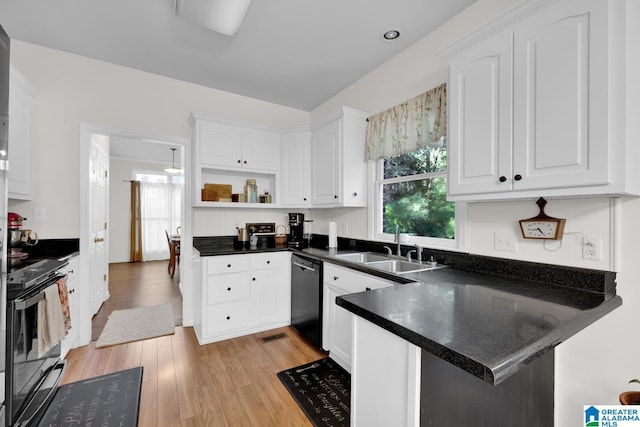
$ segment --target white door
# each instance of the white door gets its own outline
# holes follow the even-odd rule
[[[89,220],[90,230],[90,252],[91,310],[92,314],[96,314],[101,305],[108,297],[108,248],[106,240],[107,232],[108,200],[108,173],[109,163],[107,151],[101,147],[101,138],[107,138],[93,135],[91,139],[90,168],[90,216]]]

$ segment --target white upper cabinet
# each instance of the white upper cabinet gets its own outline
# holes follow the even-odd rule
[[[31,143],[33,128],[33,106],[36,90],[31,84],[12,64],[10,70],[9,105],[9,124],[8,147],[9,168],[8,175],[8,198],[13,199],[31,200],[32,196],[31,163]]]
[[[624,115],[625,59],[625,31],[623,19],[624,1],[585,0],[526,1],[493,22],[440,52],[450,62],[449,101],[449,198],[453,200],[477,200],[548,196],[640,194],[636,167],[626,160],[633,149],[619,129],[624,128]]]
[[[362,207],[366,206],[366,170],[365,151],[366,113],[343,107],[339,113],[312,127],[311,152],[311,202],[313,206],[322,207]]]
[[[199,161],[202,166],[229,168],[239,168],[260,171],[269,171],[274,172],[280,169],[280,136],[276,131],[256,129],[246,125],[232,125],[213,120],[201,119],[196,123],[200,153]]]
[[[311,202],[311,188],[310,181],[311,175],[310,171],[311,157],[310,151],[311,135],[310,130],[303,131],[287,132],[282,135],[282,195],[280,199],[281,205],[286,206],[309,207]]]

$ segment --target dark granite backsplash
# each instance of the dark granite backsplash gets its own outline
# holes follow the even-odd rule
[[[30,259],[45,258],[60,258],[79,252],[79,238],[66,238],[64,239],[40,239],[36,245],[32,246],[26,246],[23,250],[28,253]]]
[[[611,295],[616,295],[616,273],[609,271],[580,268],[497,258],[458,252],[431,249],[425,248],[422,254],[422,261],[434,259],[439,263],[461,269],[512,278],[522,279],[568,287],[575,289]],[[385,253],[384,245],[390,247],[395,252],[395,243],[344,238],[338,237],[338,249],[378,252]],[[320,248],[328,246],[328,236],[314,234],[312,240],[312,246]],[[401,245],[401,253],[404,257],[408,251],[416,249],[414,245]]]
[[[580,268],[497,258],[458,252],[423,248],[422,261],[435,259],[438,263],[465,270],[496,275],[509,278],[522,279],[603,294],[610,295],[616,295],[616,273],[609,271]],[[373,252],[386,253],[384,246],[388,246],[395,252],[396,244],[391,242],[382,242],[338,237],[338,249]],[[194,237],[194,247],[198,242],[223,247],[238,247],[238,242],[234,236],[219,236],[215,237]],[[311,246],[315,248],[324,249],[328,247],[328,235],[312,234]],[[274,247],[273,236],[263,236],[259,246],[269,248]],[[412,245],[401,245],[401,255],[406,256],[407,252],[416,248]]]

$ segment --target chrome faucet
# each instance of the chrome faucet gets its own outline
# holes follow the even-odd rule
[[[392,251],[390,247],[386,246],[382,247],[387,251],[387,255],[392,255]]]
[[[422,261],[422,255],[423,247],[418,244],[415,245],[417,252],[417,260],[420,264]]]
[[[408,250],[406,257],[407,257],[407,261],[411,262],[412,260],[411,255],[412,253],[416,253],[416,250],[410,250],[409,252]]]
[[[400,236],[400,232],[399,225],[396,225],[395,232],[395,241],[397,244],[397,248],[396,255],[399,257],[401,257],[401,249]]]

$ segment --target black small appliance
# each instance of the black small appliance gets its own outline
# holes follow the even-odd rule
[[[294,248],[303,248],[305,244],[305,240],[303,236],[304,228],[304,213],[289,213],[289,219],[290,237],[288,241],[288,246]]]

